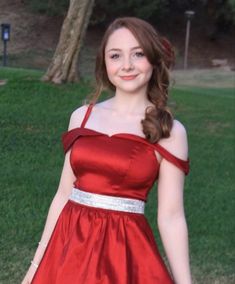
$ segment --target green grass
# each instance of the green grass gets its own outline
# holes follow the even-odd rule
[[[0,284],[20,283],[33,255],[42,232],[50,203],[56,191],[58,185],[64,157],[61,142],[61,133],[67,130],[69,117],[72,111],[80,105],[85,97],[91,90],[89,83],[84,81],[80,84],[72,84],[57,86],[40,82],[39,78],[43,74],[38,71],[0,68],[0,79],[8,79],[7,85],[0,87],[0,140],[1,150],[0,154],[1,168],[0,182],[1,190],[0,208],[1,212],[0,223],[1,228],[0,249],[1,253],[0,264]],[[235,143],[234,126],[235,119],[234,114],[235,95],[233,89],[221,89],[186,87],[178,90],[176,86],[171,95],[171,103],[177,118],[187,127],[190,149],[191,171],[186,180],[184,195],[185,199],[185,211],[189,230],[191,266],[195,283],[234,283],[235,279],[234,266],[235,245],[233,241],[235,232],[234,223],[234,184],[234,147]],[[149,194],[147,209],[147,215],[155,234],[161,253],[164,253],[156,227],[157,202],[156,187]]]

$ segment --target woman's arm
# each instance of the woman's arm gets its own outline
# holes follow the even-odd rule
[[[174,280],[176,284],[191,284],[192,282],[190,270],[190,266],[188,242],[188,231],[184,211],[183,191],[184,185],[184,173],[171,163],[163,159],[161,160],[158,184],[158,226],[160,234],[168,260],[173,274]],[[175,122],[170,137],[161,141],[161,143],[169,152],[182,159],[186,160],[188,155],[187,137],[184,127],[179,122]]]
[[[41,245],[38,246],[32,261],[36,264],[39,264],[45,252],[46,247],[50,239],[60,214],[68,200],[70,194],[72,190],[73,184],[76,178],[72,170],[70,163],[70,149],[65,156],[64,163],[57,191],[51,203],[46,220],[43,232],[41,238]],[[80,126],[82,120],[87,107],[83,106],[73,112],[70,119],[68,130],[72,129],[76,127]],[[36,271],[36,267],[33,265],[31,265],[28,270],[24,279],[22,283],[30,283],[33,276]]]
[[[50,206],[45,225],[40,242],[44,245],[39,245],[36,251],[33,261],[36,263],[40,262],[53,231],[59,216],[62,210],[67,202],[72,190],[73,184],[76,178],[72,170],[70,163],[70,149],[66,154],[58,188]],[[68,131],[76,127],[80,126],[82,120],[84,116],[87,106],[82,106],[74,111],[71,115],[69,123]]]
[[[69,160],[70,151],[66,153],[66,154],[62,172],[60,181],[58,189],[51,203],[48,213],[46,221],[43,232],[41,238],[41,243],[44,245],[40,245],[39,245],[35,253],[33,260],[35,263],[39,264],[42,258],[45,251],[45,248],[47,248],[43,246],[47,246],[59,216],[63,208],[68,200],[71,190],[73,186],[73,182],[75,178],[70,165]]]
[[[43,232],[41,238],[41,244],[37,248],[33,258],[33,262],[30,266],[24,278],[20,284],[30,284],[37,269],[36,265],[39,265],[45,252],[46,247],[49,241],[59,216],[62,210],[68,199],[75,178],[73,175],[71,168],[69,164],[69,152],[66,153],[65,159],[63,168],[59,185],[58,189],[51,203],[47,217]]]

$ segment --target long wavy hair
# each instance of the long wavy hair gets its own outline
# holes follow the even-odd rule
[[[91,103],[95,103],[98,99],[104,89],[109,89],[115,92],[115,86],[109,81],[106,69],[105,60],[105,48],[111,34],[118,29],[123,28],[127,28],[134,36],[139,43],[150,64],[153,66],[153,71],[147,89],[147,99],[154,104],[154,107],[147,107],[145,111],[145,118],[141,121],[145,137],[152,143],[156,143],[162,138],[166,138],[170,136],[170,132],[173,124],[173,117],[171,111],[167,106],[169,82],[169,70],[174,62],[174,52],[172,46],[168,40],[160,35],[153,27],[151,24],[141,19],[133,17],[122,17],[115,20],[109,25],[104,35],[99,48],[96,59],[95,73],[96,79],[96,90],[91,99]]]

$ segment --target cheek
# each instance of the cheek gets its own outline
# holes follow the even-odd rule
[[[114,64],[110,64],[112,63],[106,61],[105,63],[107,76],[108,76],[109,81],[113,84],[115,83],[114,80],[114,76],[116,72],[116,68]]]
[[[106,64],[106,68],[108,76],[109,75],[113,75],[114,74],[116,69],[114,65],[112,64]]]
[[[143,73],[145,73],[147,77],[151,77],[153,71],[153,67],[145,57],[143,60],[138,63],[139,65],[139,67]]]
[[[118,74],[120,67],[118,62],[114,62],[106,61],[106,69],[107,75],[110,81],[110,82],[114,84],[115,82],[115,78],[117,77],[114,77]]]
[[[153,67],[147,62],[147,65],[146,63],[143,69],[145,71],[146,75],[147,78],[150,79],[152,75],[153,71]]]

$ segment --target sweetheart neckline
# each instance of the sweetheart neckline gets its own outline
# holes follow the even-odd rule
[[[136,134],[128,133],[115,133],[109,136],[108,134],[89,128],[83,127],[75,127],[75,128],[68,130],[64,133],[62,134],[64,135],[69,132],[75,131],[78,130],[83,130],[92,132],[103,136],[108,138],[109,139],[120,136],[121,137],[125,137],[125,136],[130,138],[131,137],[137,139],[134,141],[138,141],[138,140],[147,145],[152,147],[155,150],[163,157],[168,160],[170,159],[166,157],[168,156],[168,155],[173,158],[185,164],[185,163],[189,163],[189,158],[186,160],[184,160],[178,157],[171,153],[166,149],[158,143],[152,143],[147,140],[147,139]],[[156,159],[157,161],[157,163],[159,163],[158,159]]]
[[[95,130],[90,128],[84,127],[76,127],[68,131],[71,131],[77,129],[83,129],[94,132],[95,133],[105,136],[109,138],[112,138],[119,135],[125,135],[135,137],[150,143],[146,138],[136,134],[132,133],[127,133],[123,132],[115,133],[111,135],[110,135],[106,133]]]

